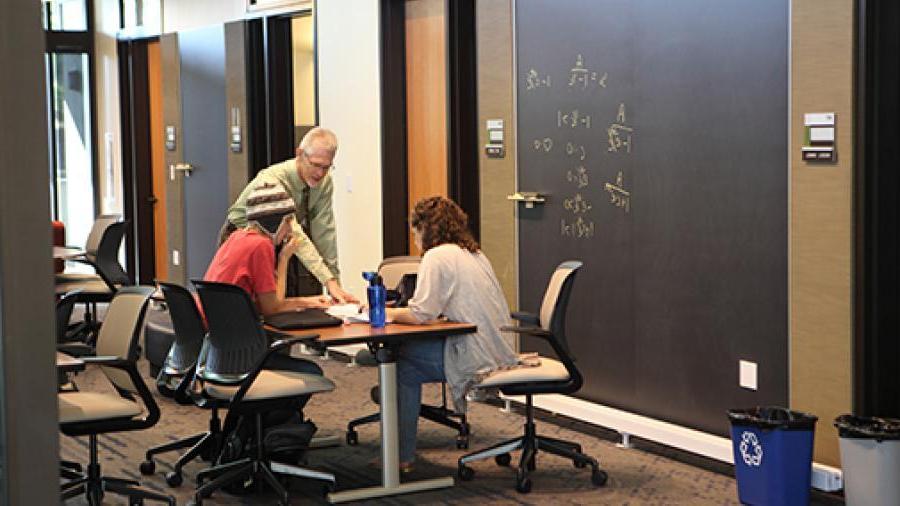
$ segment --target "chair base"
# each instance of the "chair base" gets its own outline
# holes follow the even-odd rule
[[[591,467],[591,480],[594,485],[599,487],[606,484],[608,477],[607,473],[599,468],[597,460],[583,453],[580,445],[573,442],[537,435],[534,424],[532,398],[528,394],[526,409],[526,422],[523,436],[505,441],[484,449],[464,455],[458,461],[458,475],[461,480],[468,481],[474,477],[474,470],[466,464],[493,457],[499,466],[508,466],[511,462],[510,451],[522,450],[516,477],[516,490],[522,493],[528,493],[531,489],[530,473],[536,469],[536,457],[539,452],[545,452],[571,460],[576,468]]]
[[[467,449],[469,445],[470,426],[467,422],[465,414],[458,414],[444,406],[436,406],[421,404],[419,416],[426,419],[457,431],[456,444],[457,449]],[[380,413],[376,412],[370,415],[352,420],[348,424],[346,435],[346,441],[348,445],[354,445],[358,443],[358,435],[355,427],[380,421]],[[374,403],[378,402],[377,385],[373,390],[372,397]]]
[[[145,461],[140,464],[140,472],[145,475],[152,475],[155,471],[155,464],[153,457],[161,453],[189,448],[187,452],[180,455],[173,467],[173,471],[166,474],[166,481],[169,486],[175,487],[180,486],[183,481],[182,470],[186,464],[198,457],[206,461],[210,461],[215,458],[221,445],[222,439],[221,422],[214,408],[210,421],[210,427],[208,431],[150,448],[145,455]]]
[[[128,497],[130,505],[142,505],[145,500],[151,500],[163,502],[171,506],[176,504],[174,497],[166,495],[141,487],[138,481],[126,479],[102,476],[97,454],[97,435],[89,436],[91,462],[88,466],[85,474],[78,473],[79,465],[66,462],[61,466],[61,472],[64,477],[74,477],[71,481],[64,483],[61,488],[61,497],[62,501],[85,494],[89,505],[94,506],[101,506],[104,493],[109,492]],[[76,473],[81,476],[75,477]]]
[[[319,480],[325,482],[326,492],[334,489],[336,479],[333,474],[288,464],[267,460],[263,454],[262,429],[262,421],[261,416],[258,412],[255,416],[256,434],[256,455],[252,458],[246,458],[208,468],[199,472],[197,476],[197,488],[193,500],[188,504],[199,505],[215,491],[235,482],[252,479],[255,484],[265,483],[274,490],[279,498],[279,504],[286,506],[290,503],[287,489],[276,478],[275,473]],[[203,483],[208,479],[212,479],[207,483]]]

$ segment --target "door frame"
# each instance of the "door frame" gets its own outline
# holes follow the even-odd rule
[[[477,65],[475,19],[475,0],[446,0],[445,18],[447,22],[447,117],[448,195],[469,215],[469,224],[477,241],[479,237],[480,211],[477,99]],[[407,255],[409,251],[408,218],[408,180],[407,133],[405,0],[382,0],[381,5],[381,59],[382,197],[383,208],[382,221],[383,256]]]

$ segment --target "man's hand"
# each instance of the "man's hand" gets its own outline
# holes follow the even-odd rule
[[[331,297],[324,295],[312,296],[296,297],[299,303],[297,307],[298,310],[309,308],[327,308],[331,306],[333,302]]]
[[[359,300],[351,294],[342,289],[336,280],[333,278],[327,281],[326,286],[328,293],[334,298],[336,303],[340,304],[353,303],[359,303]]]
[[[302,241],[299,236],[292,236],[290,240],[286,241],[281,250],[279,254],[282,258],[288,259],[298,251],[299,251]]]

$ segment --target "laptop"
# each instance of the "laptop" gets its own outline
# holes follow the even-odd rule
[[[343,321],[326,313],[323,309],[314,308],[311,308],[300,311],[291,311],[274,314],[263,318],[267,324],[279,330],[291,330],[342,325]]]

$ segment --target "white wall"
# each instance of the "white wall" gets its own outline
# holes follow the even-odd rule
[[[340,145],[336,159],[334,206],[337,224],[339,256],[343,285],[358,296],[365,296],[365,283],[361,276],[362,270],[375,270],[382,257],[381,146],[379,0],[319,0],[316,4],[319,72],[319,112],[321,125],[334,130],[338,136]]]
[[[162,0],[162,32],[165,33],[191,29],[227,22],[243,18],[246,10],[245,0]]]
[[[119,28],[118,0],[99,0],[94,3],[96,25],[95,38],[95,70],[94,79],[97,96],[97,145],[96,149],[97,165],[99,172],[98,185],[94,190],[100,196],[98,214],[109,213],[122,214],[121,141],[118,60],[116,34]]]

